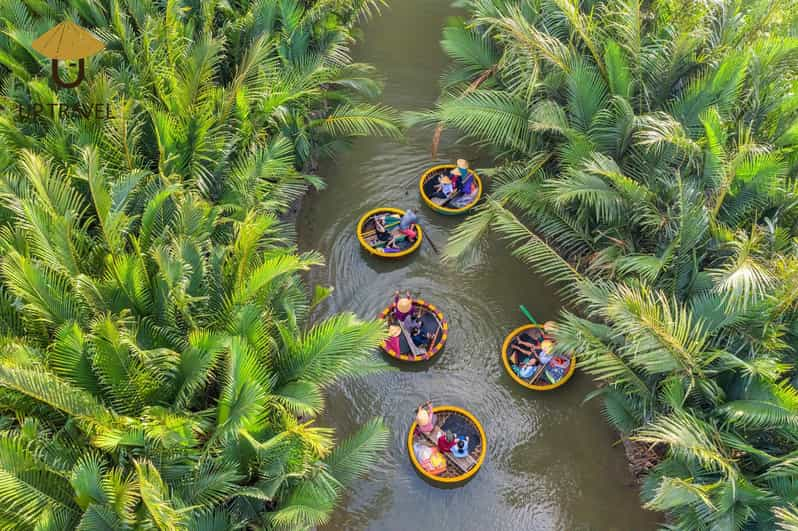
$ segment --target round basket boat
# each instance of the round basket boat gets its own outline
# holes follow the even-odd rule
[[[422,476],[434,482],[452,484],[464,482],[476,474],[484,462],[487,451],[487,441],[483,427],[474,416],[465,410],[454,406],[439,406],[433,408],[435,428],[427,435],[416,429],[417,425],[415,419],[408,432],[407,445],[410,458],[413,465]],[[456,457],[447,451],[443,456],[445,460],[437,470],[429,471],[420,462],[416,452],[437,452],[437,438],[446,431],[450,431],[460,436],[465,436],[469,437],[468,452],[464,457]]]
[[[379,215],[387,215],[389,218],[386,229],[390,230],[398,228],[399,220],[405,213],[403,210],[389,207],[382,207],[370,211],[363,215],[360,219],[357,226],[357,236],[360,243],[363,248],[370,253],[376,256],[393,259],[404,257],[414,252],[420,247],[423,237],[423,233],[421,227],[416,223],[414,227],[417,233],[416,241],[410,242],[406,239],[398,242],[398,251],[385,251],[384,246],[385,242],[381,242],[377,236],[375,224],[375,217]]]
[[[469,172],[473,175],[477,190],[472,196],[464,196],[461,194],[455,194],[447,198],[443,198],[433,197],[435,192],[434,187],[438,182],[438,178],[444,175],[448,175],[457,166],[450,164],[446,165],[440,165],[430,168],[423,173],[419,181],[419,188],[421,196],[425,203],[434,211],[446,215],[458,215],[466,213],[477,204],[481,197],[483,192],[483,186],[482,181],[478,174],[473,170],[469,168]]]
[[[535,371],[530,376],[525,378],[516,373],[510,360],[510,345],[515,338],[524,335],[531,339],[528,332],[536,329],[542,331],[542,326],[535,324],[527,324],[512,331],[506,338],[502,347],[502,362],[508,374],[519,384],[527,388],[539,391],[547,391],[555,389],[563,385],[572,377],[576,367],[576,360],[574,356],[562,356],[569,360],[569,364],[564,373],[561,377],[557,378],[554,369],[547,365]]]
[[[400,351],[389,348],[384,341],[382,349],[390,356],[401,361],[412,362],[422,362],[430,359],[440,352],[444,346],[448,337],[449,326],[442,312],[435,306],[421,299],[413,299],[414,308],[422,308],[421,319],[426,329],[434,334],[425,350],[415,346],[410,337],[409,331],[402,328],[402,333],[399,337]],[[393,308],[393,303],[380,312],[378,318],[387,321]]]

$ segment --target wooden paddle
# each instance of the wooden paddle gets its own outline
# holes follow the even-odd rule
[[[442,326],[439,325],[435,333],[429,343],[429,345],[426,353],[425,354],[425,359],[429,359],[428,351],[429,352],[435,346],[438,336],[441,332]]]
[[[425,236],[430,245],[435,252],[436,254],[440,255],[440,253],[436,245],[430,236],[429,232],[428,231],[425,235]]]

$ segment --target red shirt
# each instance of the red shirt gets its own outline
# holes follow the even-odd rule
[[[454,439],[450,442],[446,440],[445,434],[442,434],[438,439],[437,443],[438,449],[442,452],[448,452],[452,450],[450,449],[456,445],[456,441]]]

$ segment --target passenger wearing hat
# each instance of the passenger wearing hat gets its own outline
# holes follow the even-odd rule
[[[444,199],[449,198],[454,192],[454,186],[453,182],[451,178],[443,174],[439,179],[438,183],[434,187],[436,191],[433,195],[433,197]]]
[[[416,417],[417,429],[424,433],[429,433],[433,431],[437,419],[430,401],[427,401],[426,403],[418,407]]]
[[[550,361],[553,356],[552,349],[553,351],[554,343],[550,340],[544,340],[540,345],[540,349],[538,353],[538,357],[541,364],[546,365]]]
[[[386,350],[399,354],[401,351],[401,346],[399,337],[401,334],[401,327],[397,325],[390,325],[388,331],[389,336],[384,345]]]
[[[400,297],[399,293],[397,290],[394,295],[394,301],[392,313],[394,318],[399,322],[404,322],[407,317],[412,313],[413,307],[413,302],[409,290],[404,297]]]
[[[468,162],[464,159],[458,159],[456,171],[461,175],[457,187],[460,192],[466,195],[471,195],[474,191],[474,177],[468,168]]]

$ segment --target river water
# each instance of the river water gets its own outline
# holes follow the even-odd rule
[[[536,529],[577,530],[642,530],[656,528],[657,515],[640,509],[640,501],[616,436],[601,416],[598,402],[581,403],[594,384],[578,370],[573,379],[560,390],[542,393],[522,389],[506,375],[500,363],[499,350],[505,334],[526,321],[517,306],[523,302],[539,321],[555,318],[562,304],[554,290],[506,252],[499,242],[488,242],[481,265],[466,269],[441,264],[437,253],[425,242],[420,251],[400,261],[384,261],[368,256],[359,246],[354,231],[359,215],[379,205],[415,209],[425,230],[441,250],[460,219],[440,216],[424,207],[418,195],[417,180],[424,167],[465,156],[479,169],[481,163],[448,132],[443,136],[438,160],[430,160],[430,131],[414,131],[402,142],[366,138],[320,169],[329,189],[307,196],[298,220],[300,249],[318,249],[327,256],[328,266],[311,273],[311,282],[335,286],[336,290],[320,309],[321,314],[349,311],[370,319],[382,309],[395,289],[409,289],[442,308],[450,324],[450,338],[443,352],[424,367],[397,366],[394,372],[344,382],[330,391],[324,423],[344,435],[374,415],[384,417],[392,432],[391,446],[375,473],[355,484],[325,529],[426,530]],[[386,81],[384,102],[404,111],[431,107],[439,93],[439,77],[448,64],[438,42],[447,17],[465,15],[446,0],[393,0],[390,7],[364,25],[362,43],[355,51],[356,59],[375,65]],[[482,469],[467,485],[449,490],[431,486],[417,475],[408,458],[405,441],[416,405],[429,398],[437,405],[450,404],[467,408],[484,424],[490,449]]]

